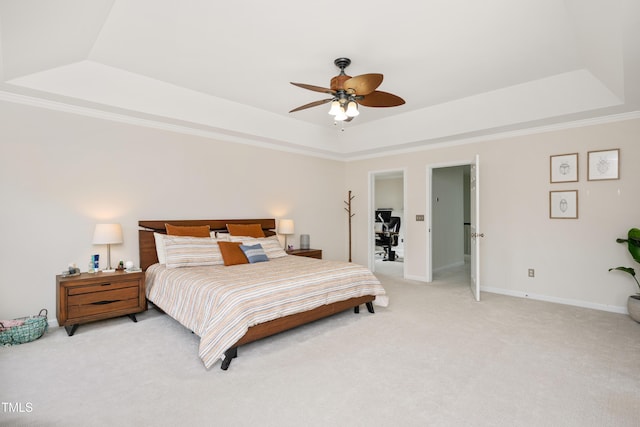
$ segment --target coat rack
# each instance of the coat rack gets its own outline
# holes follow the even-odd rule
[[[351,210],[351,201],[356,197],[351,195],[351,190],[349,190],[348,193],[348,201],[344,201],[344,203],[348,206],[344,208],[347,213],[348,213],[349,225],[349,256],[348,261],[352,263],[352,223],[351,218],[355,215]]]

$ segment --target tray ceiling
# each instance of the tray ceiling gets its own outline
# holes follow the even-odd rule
[[[576,0],[400,1],[393,4],[360,0],[308,2],[290,0],[233,2],[145,0],[128,1],[116,0],[0,0],[1,99],[125,120],[244,143],[258,144],[344,159],[465,140],[510,131],[627,114],[640,110],[640,4],[630,0]],[[362,107],[360,116],[343,126],[334,125],[326,105],[290,114],[292,108],[325,97],[290,85],[291,80],[325,87],[338,71],[332,60],[347,56],[353,61],[347,71],[351,76],[373,72],[385,74],[381,89],[405,98],[405,106],[377,109]]]

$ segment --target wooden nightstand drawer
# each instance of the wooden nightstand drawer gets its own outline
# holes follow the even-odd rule
[[[137,289],[138,285],[138,281],[123,281],[119,282],[108,282],[83,286],[68,288],[68,296],[77,295],[88,293],[101,292],[118,289],[124,288],[133,287]]]
[[[68,316],[70,319],[104,313],[131,308],[136,308],[138,305],[138,298],[139,292],[137,286],[111,290],[79,294],[68,298]]]

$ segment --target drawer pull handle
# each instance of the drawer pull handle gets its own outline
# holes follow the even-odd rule
[[[118,300],[103,300],[105,301],[101,301],[90,303],[93,305],[104,305],[114,303],[120,301]]]

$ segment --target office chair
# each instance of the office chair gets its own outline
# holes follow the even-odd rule
[[[395,252],[392,248],[398,246],[399,240],[400,221],[400,217],[391,217],[390,220],[386,225],[386,230],[379,234],[377,234],[376,241],[376,245],[384,247],[385,255],[383,261],[395,261]]]

